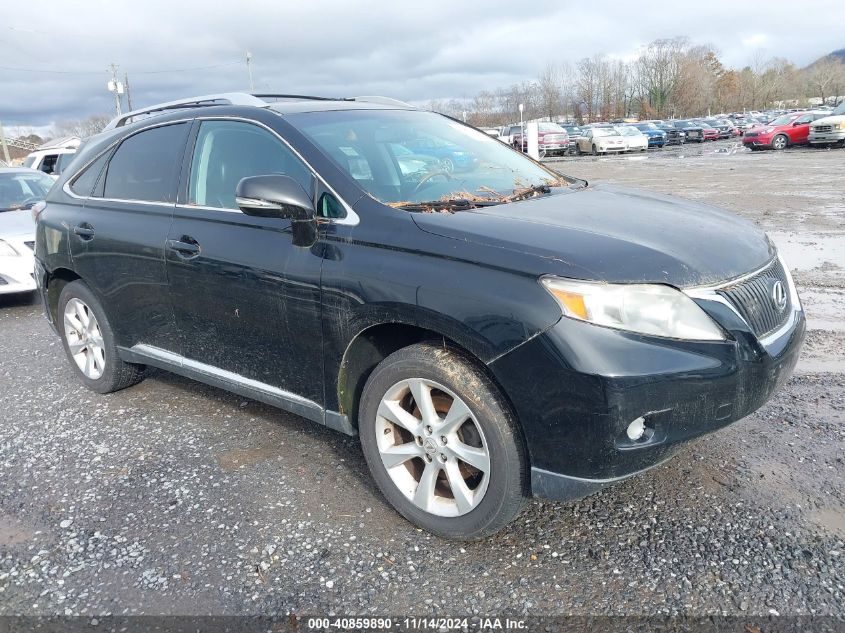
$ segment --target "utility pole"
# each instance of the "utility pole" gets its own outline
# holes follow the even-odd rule
[[[2,122],[0,122],[0,145],[2,145],[3,154],[4,158],[6,164],[10,164],[10,158],[3,129]]]
[[[123,112],[121,110],[120,95],[125,91],[122,83],[118,81],[117,74],[117,67],[113,62],[110,64],[111,80],[106,84],[109,91],[114,93],[116,112],[118,116]]]
[[[124,85],[126,94],[127,106],[127,111],[133,111],[132,105],[131,96],[128,78],[128,73],[124,73]]]
[[[247,51],[246,54],[246,61],[249,78],[250,92],[255,92],[254,82],[252,70],[252,56],[251,52]]]

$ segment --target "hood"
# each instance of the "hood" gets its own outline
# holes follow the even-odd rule
[[[0,238],[9,237],[26,237],[35,235],[35,224],[32,218],[32,212],[29,210],[0,211]]]
[[[809,124],[813,127],[820,125],[828,125],[845,123],[845,114],[841,115],[833,115],[824,117],[816,120]]]
[[[675,197],[609,185],[567,190],[531,200],[454,213],[413,214],[414,221],[422,230],[441,236],[535,256],[542,259],[549,274],[594,281],[667,283],[679,287],[709,285],[728,280],[762,267],[774,257],[775,252],[765,233],[746,220],[716,208]]]

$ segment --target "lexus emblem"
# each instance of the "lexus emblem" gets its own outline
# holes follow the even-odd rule
[[[774,305],[780,313],[786,308],[787,302],[787,298],[786,291],[781,281],[775,281],[771,289],[771,297]]]

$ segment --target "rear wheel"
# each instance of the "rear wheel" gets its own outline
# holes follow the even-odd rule
[[[399,513],[414,524],[445,538],[478,539],[498,531],[518,514],[527,495],[527,464],[522,440],[508,406],[494,384],[470,359],[441,345],[417,344],[395,352],[378,365],[368,380],[362,394],[359,418],[360,441],[367,463],[380,490]]]
[[[773,138],[772,143],[772,148],[776,150],[781,150],[785,149],[788,145],[788,139],[784,134],[779,134]]]
[[[596,156],[598,153],[597,147],[594,143],[592,146],[592,155]]]
[[[140,382],[143,378],[143,366],[124,362],[118,357],[113,332],[100,303],[87,286],[81,281],[75,281],[66,285],[60,294],[57,313],[63,345],[72,366],[83,382],[90,389],[99,393],[110,393]]]

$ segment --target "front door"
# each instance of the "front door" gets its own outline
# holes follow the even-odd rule
[[[816,118],[811,114],[806,114],[795,120],[788,132],[790,138],[791,144],[803,144],[808,142],[809,130],[809,124]]]
[[[236,186],[243,177],[281,173],[295,178],[312,197],[315,183],[311,172],[277,136],[267,128],[243,120],[197,120],[190,167],[186,172],[167,242],[167,270],[172,300],[182,340],[183,356],[196,368],[236,383],[276,389],[323,404],[322,353],[319,250],[293,245],[290,220],[252,217],[241,213],[235,201]]]
[[[83,212],[68,217],[69,240],[75,270],[101,300],[111,322],[119,325],[115,329],[118,345],[128,347],[141,343],[179,353],[179,343],[174,317],[167,290],[164,246],[172,218],[180,169],[188,136],[189,123],[175,123],[147,129],[127,137],[110,157],[103,157],[93,162],[71,186],[77,195],[86,196]]]

